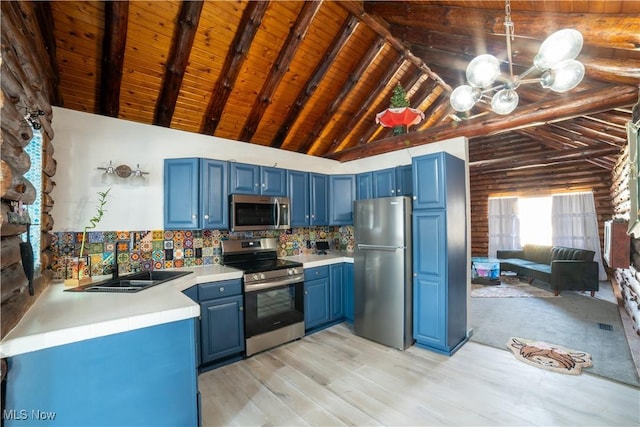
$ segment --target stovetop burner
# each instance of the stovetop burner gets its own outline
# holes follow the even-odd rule
[[[279,259],[277,257],[277,240],[274,238],[264,238],[253,240],[230,240],[222,241],[222,264],[242,270],[247,274],[269,271],[288,269],[302,267],[303,263]]]

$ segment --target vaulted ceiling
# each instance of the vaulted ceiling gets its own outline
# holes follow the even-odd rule
[[[500,1],[314,1],[235,1],[57,1],[36,3],[39,25],[51,57],[51,66],[57,81],[54,105],[72,109],[341,160],[353,159],[458,136],[467,136],[471,142],[497,138],[516,141],[533,139],[560,153],[559,158],[580,157],[604,168],[611,168],[626,140],[625,125],[637,100],[640,80],[640,1],[510,1],[516,37],[513,43],[514,73],[527,70],[542,41],[555,30],[572,27],[582,32],[585,44],[578,58],[586,67],[586,77],[576,89],[562,94],[542,90],[539,85],[522,85],[518,90],[520,105],[510,116],[499,116],[481,105],[467,114],[456,113],[448,104],[452,88],[464,83],[466,66],[477,54],[492,53],[502,61],[503,72],[507,69],[504,29],[505,3]],[[392,91],[399,82],[408,93],[412,107],[424,111],[426,118],[406,135],[392,136],[390,129],[375,124],[375,114],[387,108]]]

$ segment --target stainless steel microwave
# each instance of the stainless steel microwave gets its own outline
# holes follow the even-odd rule
[[[277,197],[234,194],[230,196],[230,225],[231,231],[275,230],[282,230],[290,228],[290,200],[286,197]]]

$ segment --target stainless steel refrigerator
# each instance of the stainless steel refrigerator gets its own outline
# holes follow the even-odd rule
[[[354,330],[355,334],[394,348],[404,350],[412,344],[412,307],[411,200],[407,197],[388,197],[364,200],[355,200],[354,205],[354,227],[356,247],[354,253]]]

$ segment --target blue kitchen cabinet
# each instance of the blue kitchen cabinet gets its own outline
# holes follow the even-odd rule
[[[329,321],[331,322],[344,319],[344,279],[345,263],[330,264],[330,316]]]
[[[287,178],[288,192],[290,200],[290,211],[291,227],[300,227],[309,226],[310,215],[309,180],[309,173],[307,172],[289,170],[287,173]]]
[[[412,165],[404,165],[402,166],[398,166],[395,171],[396,175],[396,196],[413,196],[413,184]]]
[[[330,212],[329,225],[353,225],[353,202],[355,199],[355,175],[331,175],[329,178],[329,200]]]
[[[310,268],[304,270],[305,283],[304,283],[305,325],[306,332],[324,325],[330,321],[330,288],[329,281],[330,279],[328,266]]]
[[[228,229],[227,172],[228,164],[224,161],[196,158],[164,159],[164,228],[170,230],[181,229]]]
[[[201,371],[205,370],[206,366],[232,357],[237,358],[241,356],[245,349],[244,324],[244,309],[241,279],[223,281],[198,284],[198,301],[201,307],[200,331],[201,335],[200,345],[201,353]]]
[[[359,200],[369,199],[373,198],[373,172],[364,172],[356,175],[356,199]]]
[[[467,341],[466,327],[467,319],[467,292],[466,199],[464,161],[445,153],[438,153],[414,158],[413,262],[414,279],[413,284],[413,327],[416,344],[440,353],[450,355]],[[422,188],[433,183],[433,179],[442,183],[441,193],[434,197],[436,193]],[[416,201],[422,197],[427,206],[442,206],[442,208],[433,208],[419,209],[415,206],[425,206]],[[426,175],[432,179],[427,181],[422,180]],[[434,177],[434,169],[439,172]],[[427,168],[426,174],[421,168]]]
[[[373,171],[373,197],[375,198],[396,196],[396,172],[395,168],[388,168],[383,170]]]
[[[199,425],[199,406],[194,333],[195,318],[173,322],[34,351],[8,358],[9,372],[6,387],[6,412],[2,414],[5,427],[33,425],[75,427],[110,426],[149,426],[153,425],[194,426]],[[15,410],[15,417],[7,410]]]
[[[344,314],[345,318],[348,322],[353,323],[354,319],[354,267],[353,263],[345,263],[343,284],[344,298]]]
[[[229,194],[246,194],[272,196],[286,196],[287,192],[286,181],[286,169],[233,162],[229,169]]]
[[[329,209],[328,204],[329,196],[328,192],[329,188],[328,183],[328,176],[323,174],[314,173],[310,173],[309,177],[310,181],[310,217],[309,226],[324,226],[329,225]]]

